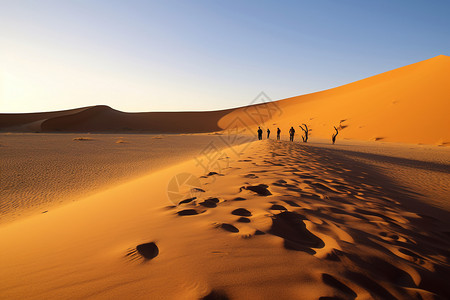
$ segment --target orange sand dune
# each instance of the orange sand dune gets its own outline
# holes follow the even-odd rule
[[[191,133],[212,132],[220,130],[217,123],[221,117],[230,112],[230,110],[217,111],[211,112],[162,112],[128,113],[122,112],[103,105],[95,106],[57,112],[38,113],[26,114],[0,114],[0,129],[4,131],[15,131],[56,132],[136,132],[159,133]]]
[[[90,108],[91,107],[85,107],[87,108],[82,108],[51,112],[29,113],[24,114],[18,113],[8,113],[0,114],[0,130],[6,130],[13,131],[26,132],[41,131],[41,125],[45,120],[57,117],[68,115],[75,114]]]
[[[0,114],[0,129],[6,131],[91,132],[207,132],[223,130],[227,133],[253,133],[258,125],[274,130],[277,126],[283,129],[283,140],[290,126],[296,126],[298,142],[299,124],[305,123],[310,128],[314,143],[293,143],[271,140],[237,144],[235,135],[219,135],[220,140],[231,147],[216,150],[213,162],[202,147],[203,163],[196,159],[178,164],[72,202],[0,225],[0,299],[322,299],[449,299],[450,255],[450,225],[448,190],[450,185],[449,148],[348,141],[341,139],[377,140],[409,143],[448,144],[450,140],[450,124],[447,118],[450,102],[450,57],[439,56],[434,58],[330,90],[273,102],[223,111],[197,112],[124,113],[103,105],[51,113]],[[69,164],[67,170],[74,169],[70,164],[81,165],[76,159],[83,159],[89,172],[81,170],[82,182],[98,180],[92,172],[111,178],[111,169],[102,165],[111,154],[100,161],[95,154],[114,150],[122,157],[139,150],[135,157],[126,157],[126,164],[143,164],[136,138],[107,138],[52,134],[27,134],[42,138],[42,146],[32,148],[37,159],[14,160],[20,149],[31,146],[26,134],[14,144],[25,146],[12,149],[14,134],[3,134],[11,138],[1,140],[0,150],[8,170],[24,168],[42,182],[56,190],[55,180],[44,180],[47,172],[61,180],[59,189],[73,190],[71,173],[63,170],[52,171],[52,165],[41,158],[52,159],[61,148],[61,160]],[[9,172],[5,178],[12,190],[24,190],[24,177],[10,180],[19,173]],[[339,127],[338,146],[316,141],[321,137],[329,138],[334,126]],[[61,144],[58,148],[50,143],[53,138],[44,136],[55,136]],[[195,145],[179,149],[186,155]],[[172,142],[165,147],[174,147],[177,143]]]
[[[273,131],[279,126],[286,135],[291,125],[300,133],[299,125],[303,123],[309,125],[312,137],[329,138],[334,132],[333,125],[341,130],[338,138],[445,145],[450,144],[450,120],[447,116],[450,108],[450,57],[441,55],[436,57],[387,72],[336,88],[264,104],[255,105],[234,109],[206,112],[162,112],[128,113],[115,110],[107,106],[97,106],[57,112],[26,114],[0,114],[0,130],[52,132],[127,132],[178,133],[210,132],[235,128],[247,128],[249,133],[253,133],[258,125]]]
[[[449,255],[449,213],[442,210],[437,216],[436,210],[426,204],[419,205],[414,197],[376,168],[343,155],[341,151],[282,141],[253,142],[225,167],[215,173],[206,172],[191,161],[165,169],[84,199],[17,222],[0,226],[0,238],[4,247],[0,247],[0,298],[7,299],[314,299],[449,299],[450,290],[447,282],[450,274]],[[179,199],[170,203],[167,192],[179,195]],[[443,179],[448,180],[448,174],[441,171]],[[414,169],[407,173],[414,178]]]
[[[311,130],[311,137],[330,138],[334,131],[333,126],[340,127],[339,139],[345,138],[363,140],[380,140],[392,142],[435,144],[444,145],[450,143],[450,120],[448,116],[450,111],[450,57],[441,55],[436,57],[400,68],[339,87],[315,93],[295,97],[274,102],[269,105],[263,105],[241,108],[237,109],[220,120],[219,125],[223,128],[233,125],[237,118],[254,132],[256,125],[262,124],[275,132],[277,126],[286,134],[291,126],[295,126],[296,132],[302,132],[298,125],[305,123]]]
[[[115,110],[107,106],[96,106],[74,114],[57,117],[47,120],[42,123],[42,130],[46,132],[62,131],[71,132],[82,132],[135,131],[140,131],[156,133],[190,133],[211,132],[221,130],[217,125],[218,120],[229,111],[202,112],[158,112],[136,113],[127,113]]]

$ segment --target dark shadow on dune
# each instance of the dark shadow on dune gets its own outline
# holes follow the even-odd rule
[[[210,199],[206,199],[205,201],[198,203],[201,205],[208,208],[212,208],[217,207],[217,203],[220,201],[216,198],[212,198]]]
[[[347,277],[351,279],[358,284],[363,287],[372,295],[374,299],[397,300],[397,298],[395,297],[379,284],[370,278],[365,275],[364,274],[350,271],[349,270],[346,274]]]
[[[154,258],[159,255],[159,249],[156,244],[157,243],[151,242],[150,243],[146,243],[142,244],[139,245],[134,248],[128,249],[127,253],[124,255],[131,261],[138,261],[143,259],[145,261],[143,262],[148,261]]]
[[[249,223],[252,221],[248,218],[244,217],[240,217],[237,221],[237,222],[244,223]]]
[[[149,243],[141,244],[135,247],[138,253],[146,259],[149,260],[155,258],[159,253],[159,249],[155,243],[153,242]]]
[[[292,250],[303,251],[312,254],[317,253],[312,248],[321,248],[325,245],[323,241],[308,230],[304,222],[305,218],[298,213],[286,211],[281,213],[277,214],[272,217],[272,225],[269,233],[280,237],[284,239],[284,245],[286,249]]]
[[[283,200],[285,203],[293,207],[300,207],[300,205],[299,205],[293,201],[289,200]]]
[[[234,201],[244,201],[247,199],[245,198],[241,197],[237,197],[232,200]]]
[[[431,162],[427,162],[401,158],[392,157],[375,154],[362,153],[350,150],[330,149],[302,144],[288,146],[295,146],[305,153],[315,158],[322,166],[327,168],[329,172],[337,174],[355,187],[359,186],[362,182],[369,183],[379,187],[379,189],[370,191],[366,196],[383,197],[389,197],[398,201],[407,208],[406,210],[421,214],[424,211],[429,211],[441,221],[445,222],[445,228],[450,229],[450,212],[434,207],[421,201],[417,198],[418,194],[405,187],[401,186],[390,178],[380,173],[374,166],[352,159],[352,157],[356,157],[365,158],[369,160],[378,160],[408,167],[441,172],[446,174],[450,174],[450,165]],[[351,168],[346,172],[342,172],[341,165]]]
[[[267,196],[272,195],[270,191],[268,190],[268,186],[264,184],[260,184],[256,186],[249,186],[241,187],[240,189],[241,191],[245,189],[248,190],[252,191],[256,193],[260,196]]]
[[[218,121],[227,114],[233,111],[232,109],[218,111],[200,112],[153,112],[131,113],[119,111],[105,105],[99,105],[64,111],[26,114],[0,114],[5,121],[0,122],[0,130],[6,127],[22,125],[41,120],[40,131],[45,132],[124,132],[169,133],[199,133],[220,131],[222,128],[218,126]]]
[[[322,275],[322,281],[326,284],[342,292],[347,295],[348,299],[353,299],[357,297],[357,295],[354,291],[331,275],[325,273],[323,274]]]
[[[285,164],[287,169],[305,165],[304,169],[299,169],[297,175],[303,183],[317,188],[317,195],[305,192],[301,192],[297,201],[311,206],[300,210],[304,216],[313,216],[322,220],[326,235],[329,222],[339,227],[353,238],[354,243],[339,241],[343,251],[334,249],[324,258],[331,262],[340,264],[346,270],[342,276],[365,289],[376,299],[397,299],[386,287],[390,286],[406,297],[421,296],[412,289],[422,289],[442,297],[450,299],[450,287],[444,280],[450,276],[448,261],[450,254],[450,241],[445,233],[450,231],[450,213],[420,201],[417,194],[402,186],[373,166],[353,158],[366,158],[374,161],[378,160],[403,166],[441,172],[443,176],[450,173],[450,165],[335,149],[330,149],[286,142],[284,147],[283,142],[279,144],[280,150],[294,149]],[[301,244],[300,249],[312,250],[313,246],[308,244],[310,238],[302,238],[305,228],[300,225],[301,217],[274,215],[274,222],[271,233],[285,238],[285,248],[294,249]],[[420,277],[420,282],[417,286],[405,265],[415,270]],[[364,223],[364,230],[351,224]],[[309,173],[328,174],[324,177]]]
[[[231,213],[231,214],[245,217],[251,216],[252,214],[251,212],[244,208],[240,208],[233,210]]]
[[[179,211],[176,213],[180,216],[185,216],[196,215],[200,213],[197,210],[193,209],[187,209]]]
[[[197,199],[197,197],[193,197],[191,198],[185,199],[179,202],[179,206],[181,204],[186,204],[191,202],[196,199]]]
[[[268,209],[273,210],[287,210],[284,206],[276,204],[274,204]]]
[[[366,153],[348,150],[336,149],[335,148],[335,152],[355,157],[376,161],[394,164],[406,167],[415,168],[432,171],[445,173],[446,174],[450,174],[450,164],[423,161],[419,160],[382,155],[378,154]]]
[[[230,299],[224,291],[218,290],[212,290],[209,294],[199,299],[204,300],[228,300]]]
[[[239,231],[239,229],[232,225],[230,224],[224,223],[220,225],[221,228],[229,232],[236,233],[240,232]]]

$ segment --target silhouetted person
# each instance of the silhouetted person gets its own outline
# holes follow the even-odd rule
[[[336,134],[335,132],[332,136],[332,142],[334,146],[336,140],[336,136],[337,136],[339,131],[338,130],[335,126],[334,128],[336,132]]]
[[[277,140],[280,140],[280,137],[281,131],[278,127],[277,129]]]
[[[291,142],[293,142],[294,138],[295,130],[292,126],[289,131],[290,139]]]
[[[258,132],[257,130],[258,136],[258,140],[262,140],[262,134],[263,132],[261,128],[259,126],[258,128]]]
[[[267,129],[267,139],[269,139],[270,135],[270,129]]]

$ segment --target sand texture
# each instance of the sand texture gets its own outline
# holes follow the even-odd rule
[[[98,299],[326,299],[445,299],[450,297],[448,280],[450,274],[449,253],[449,212],[430,205],[418,198],[386,172],[338,149],[281,141],[261,141],[246,145],[234,156],[227,149],[228,165],[220,169],[203,170],[193,161],[187,161],[38,215],[0,226],[0,237],[5,247],[0,247],[0,297],[10,299],[84,299],[88,297]],[[411,165],[402,169],[415,177]],[[449,175],[441,171],[443,179],[449,181]],[[179,196],[169,201],[170,192]],[[398,159],[401,150],[386,150],[396,153]],[[176,178],[176,189],[171,185]]]
[[[70,134],[17,134],[0,134],[0,223],[8,222],[31,214],[44,212],[56,205],[76,200],[87,195],[103,190],[157,170],[199,156],[209,143],[214,143],[218,148],[226,146],[220,136],[202,135],[143,135],[135,134],[131,135],[97,134],[80,135]]]
[[[0,180],[0,242],[0,299],[334,299],[450,299],[450,146],[450,57],[442,55],[329,90],[272,102],[262,94],[249,106],[213,112],[172,112],[124,113],[102,105],[64,111],[27,114],[0,114]],[[258,125],[264,130],[264,141],[255,141],[255,135]],[[288,131],[292,125],[296,131],[294,142],[289,142]],[[281,128],[281,141],[274,140],[277,126]],[[272,130],[271,140],[266,139],[267,128]],[[332,134],[337,132],[336,144],[332,145]]]

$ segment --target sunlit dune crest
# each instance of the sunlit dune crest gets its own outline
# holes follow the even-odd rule
[[[380,141],[446,145],[450,140],[450,119],[448,115],[450,107],[450,56],[440,55],[439,56],[332,89],[282,100],[275,102],[280,110],[268,115],[265,123],[274,130],[277,126],[287,131],[290,126],[304,123],[308,124],[312,131],[312,136],[324,138],[330,138],[334,132],[333,125],[340,128],[340,138]],[[240,108],[225,116],[220,120],[219,125],[224,128],[237,117],[241,118],[246,125],[254,123],[255,118],[248,117],[253,112],[248,108]]]

